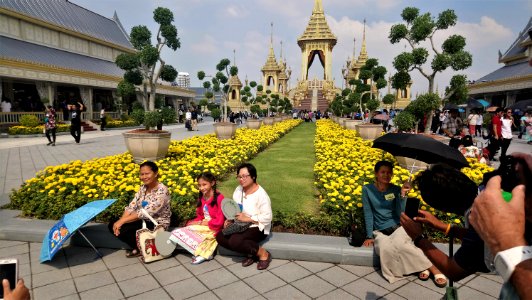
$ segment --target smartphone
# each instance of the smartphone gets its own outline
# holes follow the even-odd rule
[[[420,201],[418,198],[408,198],[406,201],[406,203],[405,214],[412,219],[418,215],[418,213]]]
[[[15,288],[17,280],[18,280],[18,260],[13,258],[14,259],[0,259],[0,296],[0,300],[3,300],[4,291],[3,286],[1,282],[4,279],[8,279],[10,284],[10,288],[13,290]]]

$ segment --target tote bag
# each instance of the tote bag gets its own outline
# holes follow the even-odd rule
[[[153,230],[148,229],[144,220],[143,221],[143,228],[136,231],[136,235],[137,247],[142,255],[140,258],[144,263],[148,263],[160,260],[164,258],[157,250],[155,243],[155,239],[158,233],[165,231],[164,226],[160,225],[143,209],[141,209],[143,214],[150,219],[150,220],[155,226]]]

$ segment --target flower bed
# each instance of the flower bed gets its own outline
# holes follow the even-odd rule
[[[378,149],[372,148],[372,142],[364,140],[356,136],[354,131],[345,129],[329,120],[318,120],[315,140],[316,162],[314,167],[315,177],[315,184],[319,192],[319,198],[322,209],[331,214],[337,214],[353,220],[362,225],[364,221],[361,198],[363,185],[374,182],[374,166],[377,161],[384,159],[396,163],[395,158],[390,154]],[[478,184],[482,181],[483,174],[493,169],[472,159],[468,159],[471,167],[462,169],[462,172]],[[463,223],[463,217],[437,211],[422,201],[421,209],[430,211],[444,222]],[[397,165],[394,169],[394,175],[391,182],[396,185],[400,185],[409,178],[409,171]],[[422,199],[418,191],[412,190],[408,196]]]
[[[57,219],[66,213],[92,200],[110,198],[119,199],[116,203],[97,218],[102,221],[107,221],[122,214],[124,208],[131,200],[141,184],[138,174],[138,165],[133,162],[130,153],[125,153],[82,162],[78,160],[65,164],[47,167],[25,182],[22,187],[11,194],[11,208],[22,209],[23,215],[40,218]],[[289,120],[270,126],[265,126],[257,131],[244,128],[238,129],[235,138],[230,140],[219,140],[213,135],[197,136],[181,141],[172,141],[167,157],[157,162],[160,169],[160,181],[170,188],[173,214],[181,221],[190,218],[195,212],[195,199],[198,194],[195,178],[200,172],[209,171],[220,177],[233,170],[235,166],[250,159],[299,124],[299,120]]]
[[[44,125],[40,125],[38,126],[31,127],[21,126],[15,126],[9,127],[8,131],[9,135],[26,135],[43,134],[43,131]],[[70,125],[66,124],[57,124],[57,128],[56,132],[68,132],[70,129]]]
[[[134,120],[128,120],[124,121],[118,120],[112,120],[107,122],[105,127],[108,128],[113,128],[132,127],[137,126]],[[100,122],[97,123],[100,124]]]

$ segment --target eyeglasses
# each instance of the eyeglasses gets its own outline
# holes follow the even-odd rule
[[[251,175],[247,174],[247,175],[246,174],[242,175],[236,176],[237,179],[242,180],[246,179]]]
[[[507,113],[512,113],[512,111],[507,111]]]

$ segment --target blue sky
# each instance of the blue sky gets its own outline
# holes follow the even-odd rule
[[[300,74],[301,51],[297,44],[297,39],[304,31],[314,5],[314,0],[70,0],[77,4],[107,17],[112,17],[115,10],[127,31],[139,24],[146,25],[155,33],[156,27],[152,17],[153,10],[160,5],[173,11],[181,42],[181,48],[174,52],[166,48],[162,56],[179,71],[191,73],[192,85],[200,85],[195,73],[203,69],[207,74],[215,72],[214,67],[219,60],[226,57],[233,60],[233,49],[236,50],[236,62],[241,80],[260,80],[260,68],[265,64],[270,42],[270,22],[274,23],[273,36],[276,58],[280,55],[280,42],[283,41],[283,56],[293,71],[290,81],[291,88],[295,85]],[[368,56],[375,58],[393,74],[392,62],[394,57],[405,49],[405,43],[391,45],[387,38],[391,25],[401,22],[400,12],[407,6],[418,7],[422,13],[429,12],[436,17],[444,9],[454,9],[458,17],[458,25],[435,36],[438,46],[447,37],[453,34],[460,34],[466,37],[467,44],[466,49],[473,54],[473,66],[461,73],[467,75],[469,80],[475,80],[501,67],[498,63],[498,51],[505,52],[532,16],[532,1],[514,0],[427,0],[420,1],[384,0],[323,0],[323,6],[329,26],[338,39],[333,51],[333,76],[339,88],[342,84],[341,69],[348,57],[353,57],[353,39],[356,38],[356,54],[360,52],[364,19],[366,19],[366,39]],[[412,75],[414,81],[413,94],[425,92],[428,86],[427,80],[414,71]],[[441,93],[454,73],[447,71],[436,76],[437,87]],[[311,68],[309,78],[320,75],[324,69],[315,61]]]

